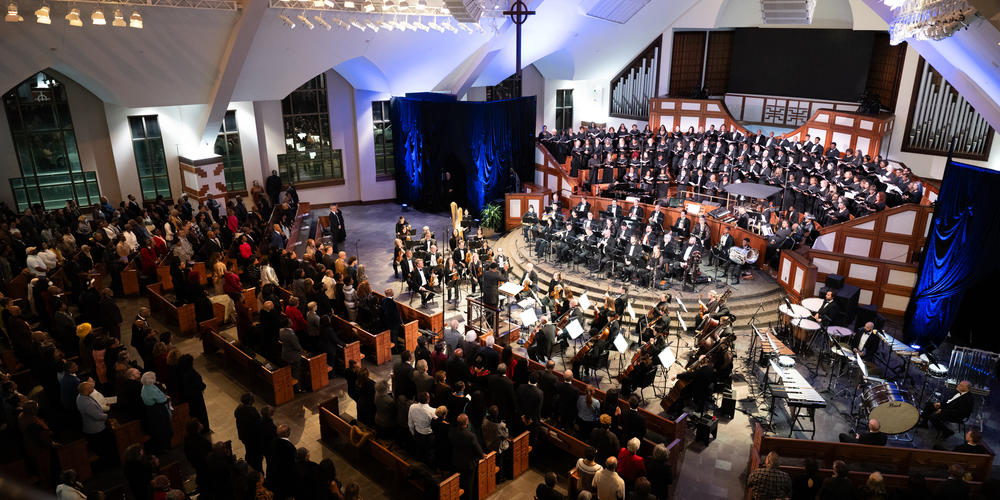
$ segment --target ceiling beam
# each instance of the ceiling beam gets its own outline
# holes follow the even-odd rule
[[[243,3],[241,14],[231,32],[219,66],[219,73],[207,99],[208,104],[198,124],[201,135],[200,149],[211,148],[215,141],[234,91],[261,21],[268,10],[268,0],[247,0]]]

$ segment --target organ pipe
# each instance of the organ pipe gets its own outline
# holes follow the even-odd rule
[[[930,151],[943,154],[947,153],[953,138],[957,139],[956,152],[973,155],[985,155],[989,136],[992,132],[991,127],[963,96],[932,68],[925,60],[917,84],[917,94],[910,122],[910,128],[905,135],[906,147],[924,151]]]
[[[649,116],[649,99],[655,96],[656,88],[657,65],[659,54],[659,47],[653,50],[651,56],[642,58],[621,77],[613,83],[611,91],[611,114],[640,117]]]

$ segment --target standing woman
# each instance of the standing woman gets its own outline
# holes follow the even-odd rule
[[[147,443],[147,448],[151,454],[160,454],[169,449],[172,437],[171,417],[172,413],[168,398],[157,384],[156,373],[148,371],[141,376],[140,380],[142,387],[140,395],[145,408],[145,417],[143,422],[146,433],[150,435],[150,439]]]
[[[189,412],[192,417],[198,419],[202,425],[202,432],[211,433],[208,415],[203,393],[206,387],[200,375],[193,367],[193,357],[189,354],[185,354],[180,357],[176,366],[174,378],[177,385],[181,402],[187,402],[189,406]]]

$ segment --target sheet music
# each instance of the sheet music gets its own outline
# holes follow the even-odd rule
[[[625,353],[628,349],[628,343],[620,332],[614,339],[613,344],[616,350],[620,353]]]
[[[680,313],[681,312],[676,312],[677,317],[680,325],[681,327],[681,331],[685,331],[687,330],[687,326]]]
[[[534,308],[535,302],[532,297],[528,297],[517,304],[521,309],[526,310]]]
[[[583,332],[583,328],[578,319],[576,319],[566,324],[565,330],[571,339],[576,340]]]
[[[676,357],[673,352],[672,348],[668,347],[659,352],[658,358],[660,362],[663,367],[669,369],[673,365],[676,360]]]
[[[855,360],[861,371],[863,378],[866,379],[869,377],[869,373],[865,364],[861,357],[860,353],[855,353]]]
[[[508,281],[499,287],[499,291],[505,294],[510,295],[515,295],[519,293],[523,290],[523,287],[517,283]]]
[[[627,302],[626,310],[629,315],[634,322],[636,319],[636,315],[631,303],[630,301],[628,304]]]
[[[521,312],[520,318],[523,325],[527,327],[535,324],[538,320],[536,315],[534,309],[526,309]]]
[[[674,298],[675,300],[685,313],[689,312],[686,306],[681,300],[679,296],[675,296]]]
[[[587,310],[591,308],[591,302],[588,296],[587,297],[587,292],[583,292],[578,298],[578,302],[583,311]]]

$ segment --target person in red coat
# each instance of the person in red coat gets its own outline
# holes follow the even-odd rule
[[[289,300],[284,312],[289,321],[289,327],[293,329],[296,333],[304,333],[307,327],[305,319],[302,313],[298,308],[298,298],[293,296],[288,299]]]
[[[635,481],[646,474],[644,459],[637,454],[640,446],[640,441],[636,438],[632,438],[626,443],[626,447],[621,449],[618,456],[618,464],[617,473],[624,479],[627,491],[631,491]]]

